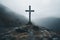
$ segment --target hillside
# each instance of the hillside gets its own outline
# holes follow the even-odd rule
[[[0,33],[3,32],[7,31],[13,28],[14,27],[18,27],[23,24],[26,24],[28,22],[26,18],[27,17],[25,17],[21,15],[19,15],[14,12],[7,7],[3,6],[5,5],[0,4],[0,31],[1,29]]]

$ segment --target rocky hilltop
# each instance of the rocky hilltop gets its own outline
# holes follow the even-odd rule
[[[56,33],[49,30],[49,29],[42,27],[41,28],[37,26],[33,25],[21,25],[23,26],[12,28],[14,29],[7,31],[9,32],[3,33],[2,33],[0,38],[2,39],[0,40],[52,40],[53,37],[56,36]]]

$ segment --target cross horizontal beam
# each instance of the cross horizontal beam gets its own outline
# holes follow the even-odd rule
[[[27,12],[34,12],[34,10],[24,10]]]

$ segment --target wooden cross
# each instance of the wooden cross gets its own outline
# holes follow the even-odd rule
[[[29,12],[29,25],[31,22],[31,12],[34,12],[34,10],[31,10],[31,6],[29,4],[29,10],[26,10],[24,11]]]

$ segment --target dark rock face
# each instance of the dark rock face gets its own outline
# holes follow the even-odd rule
[[[27,30],[21,29],[16,29],[17,34],[18,33],[22,33],[27,32]]]
[[[40,28],[36,26],[33,26],[33,30],[37,31],[41,29]]]

